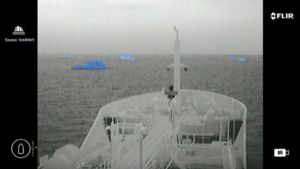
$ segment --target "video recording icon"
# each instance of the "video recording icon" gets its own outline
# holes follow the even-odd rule
[[[289,155],[289,150],[283,149],[274,149],[274,156],[277,157],[285,157]]]

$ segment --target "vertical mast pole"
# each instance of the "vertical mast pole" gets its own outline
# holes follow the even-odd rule
[[[180,84],[180,66],[181,68],[180,61],[180,55],[179,50],[180,50],[179,46],[180,44],[178,35],[178,31],[174,25],[174,30],[176,33],[176,38],[174,46],[175,46],[174,51],[174,87],[175,91],[178,91],[178,93],[181,87]]]
[[[181,65],[180,60],[180,43],[178,33],[178,31],[174,25],[174,30],[176,33],[176,39],[174,45],[174,90],[178,92],[178,93],[175,99],[176,100],[176,104],[175,102],[172,107],[173,107],[172,112],[172,127],[174,131],[175,125],[175,117],[177,113],[181,110],[181,97],[180,88],[181,90],[180,81],[181,81],[180,76]],[[175,111],[174,109],[175,107]]]

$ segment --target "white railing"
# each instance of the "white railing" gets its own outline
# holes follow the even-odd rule
[[[230,140],[227,146],[222,148],[223,154],[223,164],[225,169],[236,169],[236,161],[234,153],[233,147],[230,141],[232,140]]]
[[[172,127],[166,126],[169,128],[162,128],[159,132],[151,133],[151,135],[149,135],[149,139],[145,140],[145,146],[143,146],[143,152],[147,152],[147,153],[152,154],[150,153],[149,152],[155,151],[155,149],[157,149],[159,144],[165,140],[167,138],[163,138],[168,135],[165,133],[169,133],[171,128]],[[147,158],[147,156],[144,156],[144,158]],[[153,134],[155,135],[152,135]]]
[[[169,128],[166,130],[164,131],[168,134],[160,135],[163,137],[155,137],[157,142],[156,146],[157,145],[160,144],[160,145],[155,147],[156,149],[156,151],[146,163],[144,166],[144,169],[147,169],[154,164],[152,162],[155,162],[156,165],[156,161],[152,161],[153,159],[157,154],[163,147],[163,145],[167,144],[171,142],[172,145],[172,143],[171,136],[175,136],[176,132],[180,129],[178,127],[173,131],[170,125]],[[170,152],[170,155],[173,154],[175,155],[178,150],[178,148],[177,147],[173,145],[173,149],[175,147],[176,150],[173,153],[172,149],[173,150],[170,146],[172,152]],[[158,166],[155,166],[154,169],[157,169]],[[147,160],[147,158],[146,156],[144,160]],[[149,163],[152,163],[150,165],[149,167]],[[170,151],[168,148],[167,151]]]
[[[148,136],[143,140],[143,145],[146,145],[144,146],[143,147],[143,152],[146,152],[147,154],[147,155],[143,153],[143,164],[148,158],[149,160],[149,155],[153,154],[153,152],[157,149],[159,149],[158,145],[159,141],[163,141],[162,136],[166,136],[166,133],[168,133],[168,130],[165,129],[171,128],[169,124],[162,120],[159,120],[158,123],[154,123],[157,125],[154,125]],[[124,168],[129,167],[130,167],[133,165],[137,165],[136,160],[137,159],[131,158],[133,159],[129,161],[131,162],[126,161],[128,162]],[[133,149],[136,151],[137,150],[137,146]],[[130,152],[129,154],[133,153],[134,152]],[[137,156],[138,156],[138,154],[134,154]],[[133,157],[132,155],[131,157]]]
[[[160,150],[159,148],[152,156],[144,166],[143,169],[157,169],[156,166],[157,168],[156,164],[157,165],[156,161],[153,160],[153,159],[157,154]]]
[[[108,144],[103,147],[99,149],[97,149],[91,153],[86,156],[83,157],[83,158],[76,162],[76,166],[77,166],[83,163],[83,162],[86,163],[90,162],[91,160],[95,159],[100,156],[106,155],[110,148],[110,144]]]
[[[130,138],[125,139],[125,142],[121,144],[121,146],[119,148],[120,152],[119,150],[120,154],[119,159],[120,161],[124,159],[132,150],[137,144],[138,142],[138,135],[132,135],[132,137]]]
[[[168,169],[176,156],[179,150],[178,148],[173,155],[170,161],[166,167],[165,169]]]
[[[108,158],[99,165],[96,169],[111,169],[111,158],[110,157]]]
[[[244,130],[243,135],[243,163],[244,169],[247,169],[247,161],[246,146],[246,136],[247,138],[246,133],[246,123],[247,111],[243,112],[246,114],[244,114],[243,123],[245,123],[241,126],[243,126],[243,132]]]
[[[142,169],[157,169],[157,165],[156,161],[150,161],[149,165]]]
[[[108,139],[107,141],[102,137],[106,137],[107,139],[107,135],[97,135],[92,137],[94,138],[91,141],[90,139],[91,142],[85,146],[85,148],[80,151],[82,156],[88,156],[93,153],[95,152],[99,152],[99,150],[100,150],[108,144],[109,144]]]
[[[128,123],[122,124],[124,123],[119,123],[120,130],[121,128],[122,130],[122,134],[124,134],[125,136],[124,130],[125,130],[128,129],[126,130],[130,129],[134,130],[134,129],[136,125],[136,123]]]
[[[181,169],[185,169],[184,165],[181,163],[182,162],[178,160],[177,155],[178,153],[182,151],[182,150],[177,147],[178,146],[173,144],[175,143],[169,142],[166,145],[166,149],[168,153],[171,157],[171,159],[169,163],[168,164],[166,169],[170,167],[171,163],[174,161],[177,166]]]
[[[233,169],[236,169],[236,162],[234,152],[233,147],[231,144],[230,149],[232,157],[232,165]]]
[[[137,143],[137,135],[128,135],[128,137],[122,142],[121,143],[120,133],[119,135],[120,124],[116,123],[118,124],[113,124],[111,130],[111,141],[110,145],[109,143],[106,147],[109,151],[110,148],[113,148],[113,154],[110,155],[110,157],[100,164],[97,168],[98,169],[108,169],[112,167],[111,164],[121,160],[128,155],[130,151]],[[135,127],[133,129],[140,125],[138,124],[134,124]],[[111,147],[111,145],[112,143],[113,147]],[[111,160],[114,159],[114,161]],[[132,136],[131,138],[129,137]],[[107,150],[106,153],[108,152]]]
[[[177,118],[177,123],[182,124],[188,124],[186,125],[190,124],[197,125],[195,124],[203,125],[205,121],[205,120],[209,118],[207,115],[202,115],[204,116],[180,116],[180,118]],[[215,120],[230,120],[230,117],[228,116],[224,116],[224,115],[222,116],[213,116]]]
[[[134,130],[134,134],[137,135],[138,135],[139,128],[140,130],[143,126],[142,122],[137,124],[136,123]]]
[[[173,134],[172,128],[170,123],[160,120],[160,122],[158,123],[154,123],[157,125],[153,125],[153,128],[147,137],[143,140],[143,144],[145,145],[143,148],[143,164],[149,162],[149,158],[151,159],[153,156],[153,154],[156,154],[161,147],[164,142],[170,138]],[[136,163],[132,163],[135,161],[131,161],[127,166],[131,166],[131,162],[133,165],[137,165]]]
[[[227,149],[228,157],[230,168],[231,169],[236,169],[235,157],[233,155],[231,149],[232,149],[231,146],[228,146]]]

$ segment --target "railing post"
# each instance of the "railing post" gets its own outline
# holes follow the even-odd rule
[[[245,169],[247,169],[247,161],[246,146],[246,136],[247,138],[246,133],[246,119],[247,113],[245,110],[243,120],[243,126],[242,124],[243,128],[242,127],[243,131],[243,164]]]
[[[227,124],[227,126],[228,124],[226,133],[227,135],[227,141],[229,141],[230,135],[230,119]]]
[[[222,119],[220,117],[220,131],[219,138],[219,142],[221,142],[222,134]]]
[[[234,144],[235,138],[235,124],[236,120],[234,118],[233,125],[233,131],[232,144]]]
[[[139,158],[140,156],[139,161],[139,168],[142,169],[143,169],[143,132],[144,131],[140,130],[139,135],[139,154],[140,154]]]
[[[127,118],[123,117],[123,121],[122,132],[123,138],[125,134],[124,135],[125,129],[126,119]]]
[[[114,167],[114,148],[115,144],[114,146],[115,136],[114,138],[115,134],[115,127],[113,122],[112,122],[110,130],[111,140],[111,159],[110,164],[111,162],[111,168],[113,169]]]

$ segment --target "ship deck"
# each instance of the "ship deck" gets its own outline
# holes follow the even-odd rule
[[[170,110],[159,93],[146,94],[146,95],[130,97],[124,100],[113,102],[101,108],[99,113],[80,148],[80,153],[82,158],[75,163],[75,168],[86,169],[132,169],[139,168],[139,160],[142,156],[143,169],[194,169],[198,168],[205,169],[246,169],[245,164],[245,117],[239,109],[243,110],[243,106],[239,106],[240,103],[229,98],[224,97],[225,101],[215,96],[210,97],[213,103],[203,101],[200,106],[194,108],[194,112],[189,110],[191,106],[182,106],[181,112],[175,112],[175,122],[173,127],[172,118],[170,118]],[[201,96],[201,91],[184,91],[182,97],[187,101],[187,93],[195,101],[193,94]],[[142,119],[150,113],[154,115],[154,119],[146,124]],[[141,152],[139,140],[142,140],[143,147]],[[143,131],[143,139],[140,138],[139,133]],[[156,98],[156,102],[152,102],[153,98]],[[205,92],[202,96],[210,94]],[[150,102],[146,102],[147,98]],[[218,100],[221,104],[217,104]],[[223,109],[227,111],[219,111]]]

